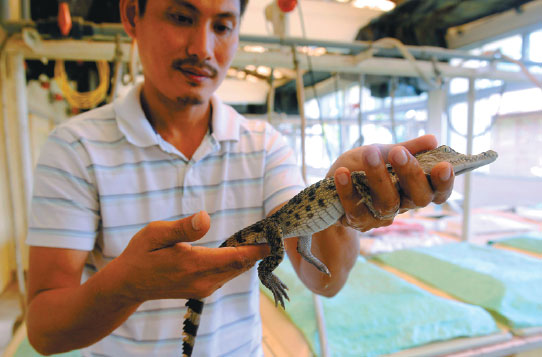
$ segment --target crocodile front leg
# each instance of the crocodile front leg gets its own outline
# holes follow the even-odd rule
[[[272,221],[264,227],[264,233],[269,245],[271,249],[270,255],[263,259],[258,266],[258,275],[260,280],[273,294],[276,306],[279,301],[283,308],[285,308],[284,302],[284,298],[290,300],[286,292],[287,287],[277,276],[273,274],[273,270],[280,264],[284,256],[284,245],[282,237],[282,230],[279,225]]]

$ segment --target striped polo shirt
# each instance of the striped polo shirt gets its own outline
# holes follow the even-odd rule
[[[212,98],[212,129],[207,134],[190,160],[154,131],[144,115],[140,102],[141,85],[137,85],[122,98],[110,104],[77,116],[56,128],[51,134],[43,148],[35,172],[35,181],[27,241],[28,245],[83,250],[91,252],[85,266],[83,281],[120,254],[133,236],[150,222],[158,220],[176,220],[206,209],[211,218],[211,227],[208,233],[193,245],[216,247],[233,233],[265,217],[271,210],[292,197],[303,188],[303,182],[292,151],[282,136],[266,122],[246,119],[216,97]],[[263,356],[261,344],[261,321],[259,313],[259,288],[256,269],[253,268],[225,285],[207,298],[194,351],[195,356]],[[180,356],[182,326],[185,299],[148,300],[117,329],[96,344],[82,350],[84,356]]]

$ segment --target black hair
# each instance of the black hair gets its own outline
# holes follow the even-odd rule
[[[142,17],[145,11],[147,0],[138,0],[140,15]],[[242,16],[246,8],[248,1],[249,0],[240,0],[240,12],[241,16]]]

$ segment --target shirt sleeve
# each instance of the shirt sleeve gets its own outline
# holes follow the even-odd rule
[[[41,151],[40,157],[34,172],[34,186],[29,221],[27,240],[27,245],[84,250],[89,251],[93,249],[98,232],[100,218],[98,194],[92,177],[89,173],[90,164],[88,155],[81,140],[74,136],[66,129],[57,128],[49,137]]]
[[[265,145],[266,157],[264,180],[264,209],[266,215],[280,205],[286,202],[302,190],[305,186],[299,165],[298,165],[293,151],[289,146],[285,138],[275,129],[270,125],[266,123],[266,141]]]

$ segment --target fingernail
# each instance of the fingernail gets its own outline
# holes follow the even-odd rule
[[[195,231],[199,231],[201,228],[201,223],[200,212],[199,212],[195,215],[194,215],[191,221],[192,227],[194,230]]]
[[[405,165],[408,161],[408,157],[405,151],[405,149],[401,148],[398,150],[394,150],[393,154],[392,155],[392,159],[396,164],[401,166]]]
[[[346,173],[340,173],[337,175],[337,179],[340,185],[344,185],[343,186],[348,184],[348,175],[347,177]]]
[[[369,148],[365,154],[365,157],[366,161],[370,166],[375,167],[379,165],[381,161],[380,158],[378,150],[375,148]]]
[[[449,167],[445,169],[440,171],[439,176],[439,177],[442,181],[446,181],[450,179],[451,174],[451,170]]]

